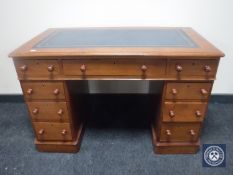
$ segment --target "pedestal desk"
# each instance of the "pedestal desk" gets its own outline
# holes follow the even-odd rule
[[[207,108],[208,102],[220,59],[224,54],[190,28],[158,28],[152,27],[132,28],[83,28],[49,29],[31,40],[11,53],[22,89],[36,137],[35,142],[36,146],[39,151],[53,152],[77,152],[80,147],[81,138],[83,127],[81,117],[74,112],[71,90],[66,81],[77,80],[155,80],[163,81],[163,90],[160,103],[160,111],[151,124],[152,128],[152,140],[155,152],[163,154],[178,153],[197,153],[200,144],[199,139],[203,122]]]

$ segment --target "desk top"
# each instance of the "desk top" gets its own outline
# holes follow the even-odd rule
[[[108,29],[80,29],[72,30],[68,29],[64,30],[58,30],[52,33],[32,47],[35,49],[48,48],[99,48],[103,47],[107,48],[112,47],[174,47],[189,48],[193,48],[198,47],[193,40],[181,29],[129,29],[118,28],[118,29],[115,28],[110,30]]]
[[[146,28],[143,27],[139,28],[78,28],[56,29],[49,29],[44,32],[22,46],[10,54],[10,57],[32,57],[41,56],[45,57],[50,56],[120,56],[124,55],[131,56],[181,56],[222,57],[224,54],[190,28],[156,28],[148,27]]]

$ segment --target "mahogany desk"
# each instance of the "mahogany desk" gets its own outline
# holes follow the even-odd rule
[[[153,143],[155,152],[164,154],[171,153],[196,153],[199,148],[199,140],[201,129],[218,66],[219,59],[225,55],[190,28],[75,28],[73,29],[49,29],[25,44],[10,54],[14,61],[15,66],[21,85],[36,137],[35,142],[36,146],[39,151],[59,152],[75,152],[79,150],[83,125],[80,116],[76,115],[72,107],[72,94],[67,82],[71,80],[159,80],[164,82],[159,114],[152,124]]]

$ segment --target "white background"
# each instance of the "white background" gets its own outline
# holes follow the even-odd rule
[[[233,94],[233,0],[1,0],[0,3],[0,94],[19,94],[21,91],[12,62],[8,55],[12,50],[46,29],[51,27],[108,26],[177,26],[192,27],[226,54],[226,57],[222,59],[216,81],[214,85],[213,93],[224,94]]]

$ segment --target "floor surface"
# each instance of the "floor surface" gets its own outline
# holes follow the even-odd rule
[[[200,174],[211,175],[233,175],[233,104],[210,104],[208,110],[202,133],[201,144],[206,143],[226,144],[227,148],[227,163],[225,168],[206,168],[202,167],[202,158],[201,149],[197,154],[191,155],[162,155],[154,154],[152,150],[151,135],[149,126],[147,120],[143,120],[147,114],[148,109],[143,108],[149,99],[138,100],[137,98],[131,97],[128,99],[122,97],[114,99],[114,103],[108,98],[99,98],[92,100],[92,104],[89,111],[91,115],[87,124],[81,147],[80,152],[75,154],[53,153],[41,153],[36,150],[33,142],[34,136],[27,112],[25,103],[0,103],[0,175],[40,175],[58,175],[62,174],[71,175],[150,175],[158,174],[169,175],[179,175],[183,174],[190,175],[196,175]]]

